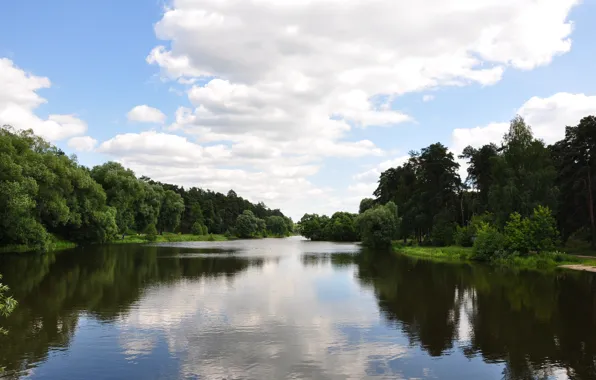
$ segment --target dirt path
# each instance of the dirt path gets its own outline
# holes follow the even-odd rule
[[[596,267],[592,266],[588,266],[579,264],[574,264],[570,265],[562,265],[559,267],[575,270],[592,272],[596,273]]]

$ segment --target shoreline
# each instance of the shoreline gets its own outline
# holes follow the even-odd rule
[[[163,235],[157,235],[155,240],[151,241],[147,240],[141,235],[127,235],[122,239],[115,239],[102,244],[90,244],[93,245],[104,245],[139,244],[167,243],[182,242],[220,242],[241,239],[234,236],[227,236],[223,234],[196,235],[188,234],[177,234],[167,233]],[[22,245],[8,245],[0,247],[0,254],[13,254],[32,253],[39,252],[36,249]],[[65,241],[57,241],[50,249],[44,252],[45,253],[62,251],[63,250],[76,248],[82,246],[73,242]],[[289,236],[260,236],[246,239],[284,238]]]
[[[437,247],[403,246],[398,243],[393,243],[392,248],[394,253],[403,255],[414,258],[425,259],[440,262],[465,263],[474,263],[485,264],[496,267],[504,267],[514,269],[545,270],[553,270],[558,268],[582,271],[596,272],[596,266],[586,265],[587,263],[596,264],[596,261],[592,258],[591,262],[587,259],[563,253],[547,253],[524,256],[517,256],[506,258],[501,258],[484,262],[473,260],[473,247],[461,247],[457,246]]]

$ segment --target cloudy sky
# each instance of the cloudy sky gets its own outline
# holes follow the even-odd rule
[[[356,211],[360,198],[371,195],[380,171],[400,163],[409,152],[439,141],[458,154],[464,146],[499,141],[509,121],[517,112],[531,124],[536,135],[551,143],[562,137],[565,125],[576,124],[583,115],[596,114],[596,77],[594,73],[596,0],[291,0],[198,0],[148,1],[3,0],[0,15],[0,123],[33,130],[89,165],[115,159],[143,175],[162,181],[226,192],[231,188],[252,201],[262,201],[298,219],[305,212],[331,213],[337,209]]]

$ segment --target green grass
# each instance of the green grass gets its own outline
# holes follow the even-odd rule
[[[31,246],[25,245],[16,245],[11,245],[0,246],[0,253],[20,253],[33,252],[37,250]],[[77,245],[73,242],[61,240],[56,240],[52,242],[48,251],[52,252],[67,249],[75,248]]]
[[[162,235],[157,235],[155,241],[149,243],[177,242],[209,241],[225,241],[229,239],[226,236],[218,234],[201,235],[183,234],[173,234],[165,233]],[[119,244],[148,243],[144,236],[136,235],[127,235],[122,239],[115,239],[110,243]]]
[[[394,243],[393,247],[396,252],[409,256],[421,258],[426,258],[441,261],[467,261],[471,260],[472,252],[472,248],[455,246],[441,247],[404,246],[399,243]]]
[[[519,269],[553,269],[561,265],[576,264],[591,265],[587,262],[592,262],[596,267],[596,260],[586,261],[582,262],[579,258],[564,253],[556,252],[547,252],[549,253],[533,254],[526,256],[519,256],[515,255],[504,257],[498,257],[486,263],[495,266],[516,268]],[[445,262],[468,262],[473,261],[473,248],[469,247],[450,246],[446,247],[403,246],[402,244],[395,242],[393,246],[394,250],[398,253],[413,257]]]

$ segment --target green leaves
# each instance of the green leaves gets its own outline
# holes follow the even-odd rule
[[[1,283],[0,284],[0,317],[6,317],[13,311],[17,304],[17,302],[11,297],[5,295],[9,288]],[[8,332],[0,326],[0,335],[4,335]],[[2,279],[2,275],[0,275],[0,280]]]

